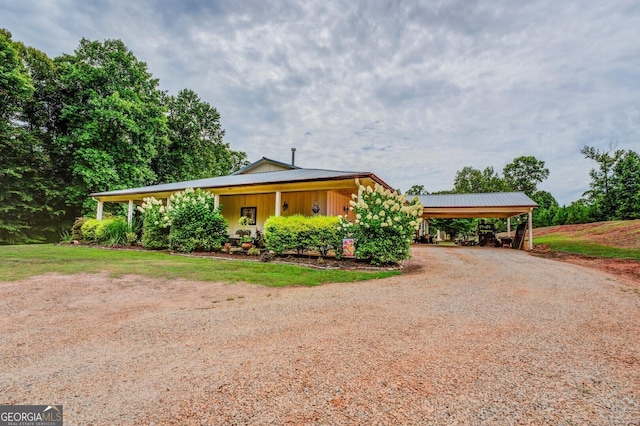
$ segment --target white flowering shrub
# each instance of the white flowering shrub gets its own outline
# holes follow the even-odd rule
[[[346,237],[354,239],[356,258],[369,259],[372,264],[384,264],[395,263],[410,258],[410,245],[422,221],[422,215],[423,207],[416,197],[409,202],[405,195],[400,195],[376,184],[374,188],[359,186],[358,195],[353,194],[350,209],[355,212],[355,222],[350,222],[344,217],[340,218],[341,227]]]
[[[162,202],[152,197],[148,197],[143,200],[143,204],[138,207],[138,211],[142,214],[143,224],[142,243],[144,248],[153,249],[166,249],[169,245],[169,218],[166,213],[166,209]]]
[[[202,251],[218,251],[227,240],[227,234],[228,224],[225,218],[220,214],[219,209],[215,208],[214,195],[200,189],[187,188],[186,190],[172,194],[169,198],[166,209],[167,223],[169,227],[169,249],[183,252]]]

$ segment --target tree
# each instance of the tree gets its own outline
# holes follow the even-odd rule
[[[515,159],[504,167],[503,172],[504,179],[508,187],[513,191],[519,191],[531,196],[537,191],[537,185],[547,179],[550,173],[549,169],[545,167],[545,162],[537,159],[533,156],[520,156]]]
[[[454,193],[477,193],[500,192],[506,189],[504,181],[495,171],[492,167],[487,167],[483,170],[476,169],[468,165],[456,173],[454,180]]]
[[[160,148],[159,154],[154,163],[154,168],[159,182],[171,182],[196,179],[226,175],[237,170],[248,164],[245,153],[232,151],[227,143],[223,142],[224,131],[219,122],[220,116],[217,110],[209,104],[202,101],[194,91],[186,89],[179,92],[176,97],[165,95],[163,101],[167,109],[167,123],[169,144]]]
[[[595,216],[595,220],[609,220],[615,217],[616,204],[610,193],[611,182],[616,164],[624,154],[624,150],[616,150],[617,144],[613,142],[608,145],[609,149],[600,151],[594,147],[584,146],[580,151],[585,158],[593,160],[598,163],[598,168],[590,171],[591,182],[590,183],[590,189],[583,194],[592,205]]]
[[[25,47],[20,43],[12,41],[9,31],[0,29],[0,156],[2,160],[0,172],[0,244],[37,242],[41,242],[57,234],[56,217],[61,213],[55,204],[59,197],[47,174],[50,162],[43,142],[36,126],[31,123],[31,118],[26,112],[34,97],[35,88],[29,70],[24,64]]]
[[[611,195],[611,199],[616,201],[615,218],[623,220],[636,219],[640,218],[640,155],[633,151],[628,151],[613,165],[613,174],[610,182],[611,186],[609,191]]]
[[[79,214],[82,206],[87,210],[91,204],[87,198],[88,193],[148,185],[157,180],[151,165],[160,148],[166,145],[166,121],[160,93],[157,89],[158,82],[147,70],[146,64],[137,60],[120,40],[107,40],[103,43],[82,39],[74,55],[64,55],[55,62],[60,68],[60,89],[64,106],[61,111],[58,124],[60,133],[55,140],[56,156],[62,169],[67,171],[65,197],[70,208],[75,214]]]
[[[412,187],[407,190],[406,194],[409,195],[427,195],[428,193],[423,185],[413,185]]]

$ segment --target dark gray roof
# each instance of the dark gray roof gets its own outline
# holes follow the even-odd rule
[[[149,186],[136,188],[94,193],[89,196],[124,195],[140,194],[158,192],[172,192],[181,191],[187,188],[212,188],[281,183],[287,183],[320,180],[330,180],[345,179],[369,176],[383,184],[376,176],[369,172],[338,171],[317,169],[307,169],[298,168],[290,170],[249,174],[232,175],[195,180]]]
[[[538,207],[537,203],[529,198],[524,192],[501,192],[499,193],[480,193],[458,194],[443,194],[421,195],[417,197],[425,208],[451,208],[480,207]]]

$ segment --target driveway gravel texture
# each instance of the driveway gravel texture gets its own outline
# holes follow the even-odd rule
[[[478,425],[640,425],[640,284],[585,267],[537,257],[516,250],[470,247],[415,246],[401,276],[366,282],[290,288],[269,288],[256,285],[190,282],[127,276],[112,278],[106,273],[68,276],[53,274],[1,284],[0,317],[0,404],[63,404],[65,425],[371,424]]]

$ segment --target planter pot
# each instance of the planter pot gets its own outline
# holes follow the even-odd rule
[[[241,242],[241,247],[243,250],[247,250],[253,247],[253,243],[249,242],[243,242],[242,244]]]

